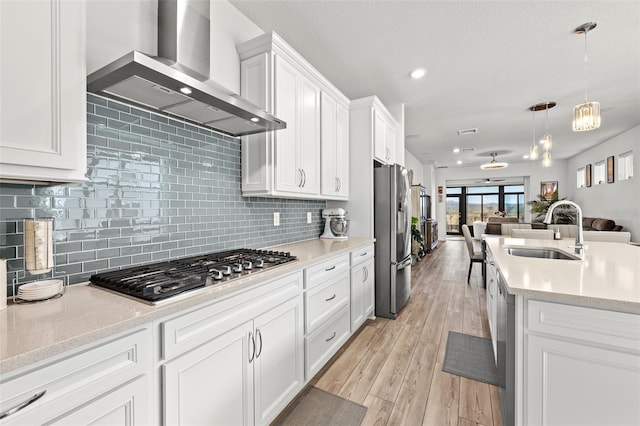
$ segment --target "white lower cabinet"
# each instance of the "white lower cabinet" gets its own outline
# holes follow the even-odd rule
[[[337,351],[350,336],[350,289],[349,254],[344,254],[330,259],[305,269],[305,377],[308,382]]]
[[[497,268],[493,260],[489,251],[487,251],[486,268],[486,306],[491,340],[493,349],[494,359],[497,363],[497,299],[498,294],[497,273]]]
[[[150,411],[151,407],[148,403],[150,385],[148,376],[141,376],[134,380],[101,396],[47,424],[56,425],[94,425],[98,426],[135,425],[147,425],[151,423]]]
[[[293,398],[304,384],[303,359],[302,273],[297,273],[265,284],[255,291],[229,299],[163,322],[165,353],[187,352],[166,362],[162,367],[164,425],[237,425],[268,424]]]
[[[50,359],[24,370],[3,375],[0,381],[0,415],[11,413],[1,420],[3,425],[77,424],[118,425],[147,425],[152,423],[152,398],[150,374],[152,366],[151,345],[151,331],[148,327],[126,333],[119,337],[106,339],[93,345],[55,359]]]
[[[312,378],[319,371],[350,337],[350,330],[349,311],[348,306],[343,306],[332,318],[331,320],[318,329],[308,335],[305,340],[306,360],[306,376],[308,380]]]
[[[374,311],[375,297],[374,293],[375,281],[374,245],[370,245],[351,253],[351,276],[350,303],[351,333],[354,333],[366,320],[369,316],[373,316]]]
[[[640,425],[640,315],[608,311],[532,300],[527,300],[525,315],[525,363],[523,383],[524,391],[524,425]]]

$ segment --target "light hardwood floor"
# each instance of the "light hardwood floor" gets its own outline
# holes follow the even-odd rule
[[[442,367],[448,332],[455,331],[489,338],[481,271],[481,264],[474,264],[470,286],[466,282],[469,260],[463,240],[448,240],[414,266],[412,272],[412,293],[409,301],[396,320],[378,319],[368,321],[310,383],[326,391],[367,406],[368,410],[362,425],[457,425],[461,426],[476,425],[493,426],[502,424],[499,407],[498,388],[490,385],[443,372]]]

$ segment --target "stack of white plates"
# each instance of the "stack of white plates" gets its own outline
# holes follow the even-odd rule
[[[28,283],[21,286],[18,289],[17,297],[26,301],[36,301],[50,298],[62,292],[63,288],[63,281],[59,279],[55,279],[53,280],[47,280]]]

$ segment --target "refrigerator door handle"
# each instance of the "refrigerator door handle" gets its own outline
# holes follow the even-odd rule
[[[406,267],[410,265],[412,261],[411,256],[406,257],[406,258],[399,262],[392,262],[393,265],[396,265],[398,270],[404,269]]]

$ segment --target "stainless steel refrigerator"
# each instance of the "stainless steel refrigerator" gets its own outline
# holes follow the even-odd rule
[[[382,317],[396,319],[399,312],[409,299],[411,290],[411,192],[408,177],[408,171],[398,164],[390,166],[383,166],[374,168],[374,218],[375,254],[376,263],[375,272],[375,314]]]

